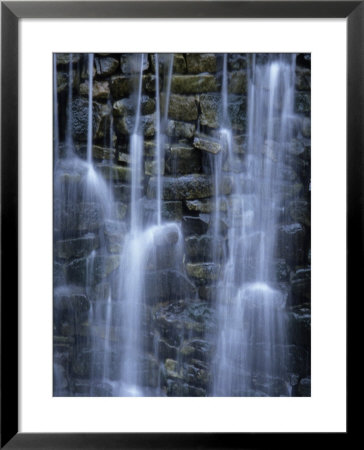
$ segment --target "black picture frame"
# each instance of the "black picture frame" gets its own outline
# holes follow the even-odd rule
[[[18,27],[20,18],[347,18],[347,259],[347,303],[357,295],[357,287],[363,273],[363,188],[364,100],[364,1],[151,1],[133,1],[53,2],[41,1],[35,2],[10,1],[1,2],[1,448],[18,449],[80,449],[199,448],[271,448],[272,442],[279,439],[282,446],[303,446],[312,436],[309,432],[298,435],[294,433],[154,433],[60,433],[18,433],[18,241],[18,34]],[[350,408],[347,404],[347,432],[332,434],[338,444],[346,445],[352,430],[349,422]],[[327,434],[315,433],[315,445],[323,441],[327,447]],[[348,362],[352,347],[347,344]]]

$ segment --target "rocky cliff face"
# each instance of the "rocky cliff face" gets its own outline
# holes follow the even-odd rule
[[[212,231],[214,207],[214,185],[209,160],[223,151],[218,135],[222,114],[222,56],[217,54],[174,54],[164,156],[162,163],[162,219],[180,224],[183,234],[183,258],[177,265],[172,257],[176,236],[174,229],[160,236],[164,249],[146,263],[145,304],[141,313],[144,354],[140,366],[140,379],[147,392],[170,396],[211,396],[211,361],[215,351],[213,336],[216,325],[216,289],[228,243],[228,210],[232,207],[235,177],[230,176],[231,170],[244,170],[247,141],[247,91],[249,54],[228,54],[228,111],[233,132],[233,146],[237,167],[224,169],[221,184],[221,231],[217,242]],[[113,194],[112,214],[106,221],[100,203],[82,195],[76,201],[63,193],[82,192],[83,172],[62,162],[67,160],[67,127],[71,129],[73,152],[81,160],[86,159],[88,120],[88,68],[84,55],[72,55],[58,54],[56,59],[59,138],[58,158],[62,169],[55,172],[54,217],[54,396],[113,395],[113,383],[118,381],[120,363],[117,351],[120,333],[117,314],[109,320],[109,329],[105,326],[109,302],[116,302],[120,260],[130,217],[131,178],[129,144],[135,121],[133,102],[138,76],[131,56],[126,54],[95,54],[93,72],[92,101],[92,154],[94,166]],[[310,396],[310,65],[310,55],[298,54],[296,59],[295,112],[294,136],[288,150],[285,179],[286,210],[282,213],[277,232],[276,266],[277,280],[286,294],[285,316],[288,328],[286,374],[277,386],[275,395],[285,395],[283,385],[290,385],[292,396]],[[144,63],[142,78],[141,121],[144,138],[144,175],[139,187],[142,200],[140,206],[145,222],[154,212],[157,186],[156,149],[156,58],[149,54]],[[163,87],[165,70],[159,57],[159,83]],[[101,310],[99,323],[92,323],[90,311]],[[244,192],[248,193],[250,188],[248,180],[242,179]],[[106,352],[109,382],[104,382]],[[274,153],[271,143],[266,142],[264,151]],[[91,253],[93,277],[89,279]],[[257,379],[257,388],[265,394]]]

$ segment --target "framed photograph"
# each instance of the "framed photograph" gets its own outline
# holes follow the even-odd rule
[[[116,2],[2,2],[1,275],[1,445],[10,448],[69,448],[222,447],[261,447],[270,438],[286,442],[335,433],[335,439],[348,439],[347,344],[347,301],[363,268],[361,253],[361,195],[363,12],[362,2],[124,1]]]

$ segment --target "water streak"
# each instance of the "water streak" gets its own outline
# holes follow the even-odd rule
[[[248,142],[243,173],[235,173],[232,169],[234,164],[233,141],[231,130],[223,131],[227,143],[231,174],[235,186],[228,215],[229,230],[228,235],[229,248],[228,257],[218,291],[217,308],[218,325],[212,394],[222,396],[282,395],[282,386],[278,386],[286,371],[285,339],[286,335],[284,310],[286,295],[277,285],[275,251],[277,244],[276,234],[279,221],[279,212],[284,206],[282,187],[286,149],[292,133],[295,64],[294,57],[271,57],[267,63],[258,63],[253,55],[250,68],[250,79],[248,85]],[[228,103],[226,62],[224,58],[222,91],[223,115],[227,112],[226,107]],[[249,186],[249,193],[245,192],[244,186]],[[223,118],[223,123],[229,122]]]

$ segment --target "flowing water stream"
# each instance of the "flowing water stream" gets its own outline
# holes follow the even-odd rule
[[[230,396],[263,395],[262,391],[275,396],[275,381],[282,378],[286,369],[285,341],[286,337],[285,320],[285,308],[286,294],[278,285],[276,261],[277,233],[280,217],[285,208],[284,187],[286,169],[285,162],[287,149],[291,141],[294,121],[294,99],[295,61],[293,56],[272,56],[265,62],[258,62],[254,54],[250,59],[247,109],[248,125],[247,134],[248,138],[244,169],[240,172],[231,172],[234,182],[235,189],[229,214],[229,250],[219,287],[217,302],[218,329],[217,334],[217,348],[214,367],[213,395]],[[231,131],[225,128],[220,132],[225,142],[230,169],[234,166]],[[223,104],[227,105],[227,76],[225,62],[223,80]],[[225,105],[223,124],[228,123],[227,110]],[[217,170],[215,176],[220,177],[221,171]]]

